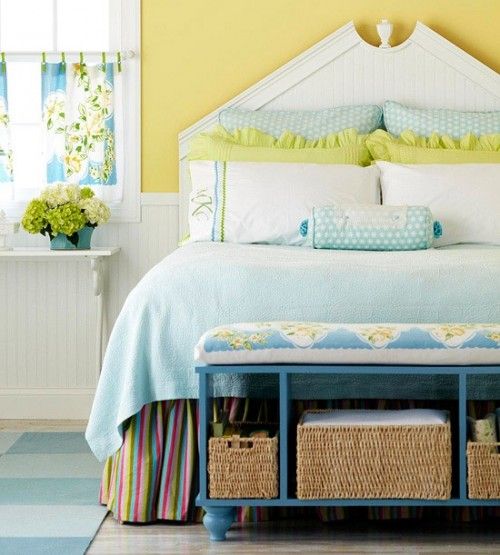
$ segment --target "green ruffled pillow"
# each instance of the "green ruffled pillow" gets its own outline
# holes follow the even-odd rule
[[[377,130],[370,134],[366,141],[366,145],[373,159],[406,164],[432,164],[483,163],[500,163],[500,134],[494,134],[478,136],[469,133],[458,140],[454,139],[447,135],[440,135],[435,133],[428,137],[419,136],[410,130],[406,130],[398,138],[383,130]]]
[[[255,128],[243,128],[230,132],[220,125],[209,133],[202,133],[195,137],[191,143],[189,156],[189,160],[244,161],[267,162],[287,162],[329,164],[348,164],[366,166],[372,162],[366,143],[367,135],[359,135],[355,129],[349,129],[317,139],[308,139],[288,131],[284,132],[278,139]]]

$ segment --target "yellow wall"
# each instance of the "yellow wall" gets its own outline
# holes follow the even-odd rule
[[[143,171],[143,192],[173,192],[178,190],[177,155],[177,137],[178,133],[350,20],[354,20],[358,30],[365,40],[378,45],[374,24],[383,17],[391,20],[396,26],[392,41],[395,45],[409,36],[417,19],[421,21],[500,73],[500,0],[142,0],[142,9]]]

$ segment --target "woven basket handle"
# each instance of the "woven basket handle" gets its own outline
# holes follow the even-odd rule
[[[252,448],[254,444],[253,438],[241,438],[241,436],[237,435],[233,435],[232,437],[228,439],[228,447],[235,449],[248,448]]]

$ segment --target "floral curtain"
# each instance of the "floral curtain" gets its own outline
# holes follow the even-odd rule
[[[113,64],[81,64],[47,63],[42,66],[42,101],[47,169],[47,183],[64,182],[91,186],[104,200],[121,200],[121,187],[118,187],[116,157],[114,92],[116,79],[120,73],[115,74]]]
[[[0,184],[9,183],[13,182],[13,177],[12,154],[10,132],[7,95],[7,73],[6,64],[2,62],[0,65]]]

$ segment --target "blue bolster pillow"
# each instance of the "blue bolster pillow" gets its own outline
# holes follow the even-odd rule
[[[424,206],[396,206],[351,204],[317,207],[313,208],[311,217],[300,224],[300,234],[306,238],[306,244],[315,248],[324,249],[367,250],[392,251],[428,249],[432,247],[434,239],[442,236],[442,226],[438,221],[434,221],[430,209]]]

